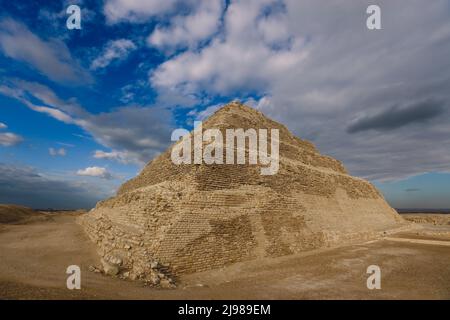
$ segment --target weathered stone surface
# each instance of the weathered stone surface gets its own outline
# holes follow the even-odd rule
[[[101,261],[103,268],[103,269],[105,273],[106,274],[114,276],[118,274],[119,272],[119,266],[116,265],[102,259]]]
[[[117,263],[130,279],[137,279],[167,287],[174,275],[203,271],[246,260],[287,255],[316,248],[373,238],[407,224],[385,201],[379,192],[368,181],[349,176],[341,163],[330,157],[321,155],[312,144],[294,136],[282,125],[265,117],[262,113],[238,103],[231,103],[219,110],[203,123],[203,128],[217,128],[221,130],[228,128],[280,129],[280,168],[277,174],[272,176],[262,176],[258,165],[174,165],[170,158],[171,148],[150,162],[137,177],[124,184],[115,197],[99,202],[94,210],[81,217],[80,221],[93,241],[98,245],[100,254],[109,262]]]
[[[176,287],[172,284],[172,282],[167,279],[164,279],[160,281],[160,286],[163,288],[172,288]]]

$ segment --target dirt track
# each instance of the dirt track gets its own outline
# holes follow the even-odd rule
[[[88,239],[79,225],[75,223],[75,216],[70,214],[60,214],[47,221],[36,221],[19,225],[0,225],[0,298],[15,299],[450,299],[450,253],[450,238],[442,237],[442,228],[439,236],[411,234],[401,234],[395,239],[378,241],[332,249],[320,250],[289,257],[237,264],[227,268],[183,277],[178,289],[166,290],[144,287],[139,283],[120,280],[88,271],[89,266],[98,264],[98,258],[94,246]],[[80,265],[82,272],[82,290],[66,290],[66,267],[73,264]],[[381,290],[368,290],[366,286],[366,268],[373,264],[380,266],[382,271]]]

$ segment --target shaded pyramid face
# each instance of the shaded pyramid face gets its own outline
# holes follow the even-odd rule
[[[114,197],[98,203],[97,207],[80,219],[91,239],[96,242],[105,264],[113,270],[133,279],[141,278],[157,284],[165,273],[178,274],[191,273],[224,266],[237,262],[268,257],[278,257],[316,248],[338,245],[358,240],[373,238],[382,233],[401,227],[405,222],[385,201],[378,191],[367,181],[349,176],[341,163],[333,158],[321,155],[312,144],[294,136],[282,125],[269,119],[260,112],[234,101],[223,107],[203,123],[203,129],[219,129],[222,133],[227,129],[279,129],[279,169],[275,175],[261,175],[261,164],[173,164],[171,157],[172,147],[149,163],[137,177],[125,183]]]

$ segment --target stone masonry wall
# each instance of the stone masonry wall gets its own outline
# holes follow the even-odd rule
[[[367,181],[349,176],[340,161],[319,154],[312,144],[295,137],[284,126],[265,117],[260,112],[233,102],[219,110],[204,123],[204,128],[278,128],[280,132],[280,165],[278,173],[272,176],[261,176],[259,165],[174,165],[170,158],[170,149],[156,158],[144,168],[140,175],[123,185],[115,197],[99,202],[94,210],[80,217],[80,221],[91,239],[97,244],[105,272],[125,278],[142,280],[150,284],[171,287],[179,275],[203,271],[247,260],[288,255],[311,249],[343,244],[357,240],[373,238],[406,225],[405,221],[386,203],[380,193]]]

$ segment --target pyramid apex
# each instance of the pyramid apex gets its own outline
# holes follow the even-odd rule
[[[252,121],[261,122],[261,124],[267,120],[261,112],[251,107],[244,104],[238,100],[234,100],[230,102],[225,104],[216,111],[209,117],[205,119],[205,123],[212,124],[216,124],[219,122],[226,123],[230,125],[239,127],[242,125],[238,119],[252,119]]]
[[[228,102],[228,105],[233,106],[240,106],[244,104],[238,99],[236,99],[232,100],[229,104]]]
[[[224,104],[219,110],[223,109],[227,109],[232,110],[230,109],[246,108],[244,107],[250,108],[241,102],[240,100],[236,99]]]
[[[219,110],[223,110],[221,109],[228,110],[234,110],[238,109],[256,112],[259,113],[260,113],[259,111],[254,108],[247,105],[242,102],[241,100],[235,99],[230,102],[223,105]]]

